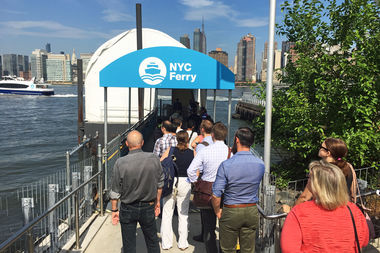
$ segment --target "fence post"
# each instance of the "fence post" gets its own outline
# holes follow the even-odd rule
[[[70,155],[69,151],[66,151],[66,189],[65,189],[67,196],[71,189],[71,184],[70,186],[71,179],[70,162]],[[67,217],[68,227],[71,227],[71,204],[70,199],[68,199],[67,206],[68,210],[67,213]]]
[[[54,252],[57,247],[58,239],[58,235],[56,218],[55,211],[54,211],[49,214],[48,219],[49,228],[50,240],[50,252]],[[53,206],[55,206],[54,205],[56,201],[56,194],[58,191],[58,184],[49,184],[48,187],[48,204],[49,208]]]
[[[104,215],[103,210],[103,180],[102,163],[102,151],[101,144],[98,144],[98,149],[97,153],[98,159],[98,172],[101,172],[98,177],[99,201],[100,213],[102,217]]]
[[[264,252],[275,252],[274,238],[270,235],[273,235],[274,224],[275,223],[271,220],[264,219],[263,229],[264,235],[263,237],[265,246],[264,248]],[[273,185],[265,185],[264,188],[264,211],[266,214],[270,214],[274,213],[275,205],[275,191],[276,187]]]
[[[75,214],[75,230],[76,238],[75,249],[78,250],[80,249],[80,245],[79,236],[80,238],[79,231],[79,204],[78,191],[76,191],[74,195]]]
[[[32,211],[34,207],[34,203],[33,198],[22,198],[21,200],[23,216],[24,218],[24,225],[28,224],[30,220],[32,217]],[[27,232],[26,249],[27,249],[29,253],[33,253],[34,251],[34,244],[33,233],[32,228]]]
[[[84,185],[84,190],[86,205],[86,214],[87,216],[91,215],[91,200],[92,186],[91,188],[92,183],[91,183]],[[92,166],[85,166],[84,169],[84,182],[87,182],[90,178],[92,174]]]

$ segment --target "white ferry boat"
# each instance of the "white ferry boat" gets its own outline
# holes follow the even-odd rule
[[[54,89],[50,88],[47,84],[42,83],[38,83],[34,76],[31,80],[27,81],[26,82],[23,78],[19,78],[10,76],[3,76],[3,80],[0,81],[0,93],[6,94],[27,95],[48,95],[46,96],[54,95]]]

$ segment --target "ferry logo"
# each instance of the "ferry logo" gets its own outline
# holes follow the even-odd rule
[[[167,72],[167,70],[165,65],[163,61],[158,58],[154,57],[148,57],[141,62],[139,68],[139,74],[142,80],[147,84],[151,85],[155,85],[159,84],[165,79]]]

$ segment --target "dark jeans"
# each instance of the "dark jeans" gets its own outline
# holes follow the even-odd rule
[[[201,214],[201,218],[203,234],[203,240],[206,248],[206,252],[209,253],[217,253],[218,251],[216,241],[216,236],[215,232],[216,226],[216,216],[213,209],[200,209]]]
[[[139,202],[138,203],[128,204],[121,203],[120,212],[119,214],[120,218],[122,236],[123,246],[123,253],[136,253],[136,231],[137,223],[138,221],[143,232],[148,253],[160,253],[159,241],[157,235],[157,230],[155,220],[154,208],[154,204]]]

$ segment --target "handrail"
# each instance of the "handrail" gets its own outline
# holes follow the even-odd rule
[[[99,137],[97,132],[96,135],[93,137],[91,137],[85,140],[80,144],[73,148],[72,151],[69,152],[70,157],[71,156],[86,144],[90,142],[91,140],[96,139]]]
[[[283,218],[287,216],[287,213],[273,214],[266,214],[262,208],[260,207],[262,206],[256,205],[259,212],[263,217],[263,218],[267,219],[272,220]]]
[[[264,217],[263,218],[270,220],[280,219],[281,218],[285,218],[287,215],[287,213],[271,214],[266,214],[264,210],[263,210],[261,206],[257,205],[256,205],[260,214]],[[357,195],[358,198],[367,196],[374,195],[380,196],[380,189],[376,189],[378,190],[375,190],[360,194]]]
[[[124,137],[126,134],[132,130],[135,130],[139,125],[153,114],[157,109],[154,109],[145,116],[144,117],[144,118],[140,120],[127,129],[126,131],[120,134],[119,134],[109,142],[107,144],[108,148],[112,144],[122,136]]]
[[[44,218],[48,216],[50,213],[56,209],[63,203],[70,198],[75,194],[81,189],[92,181],[103,172],[101,171],[100,171],[95,174],[88,180],[80,185],[66,196],[64,197],[56,203],[51,207],[45,211],[39,216],[35,218],[30,222],[24,226],[9,238],[7,240],[0,244],[0,251],[7,248],[18,239],[30,230],[30,229]]]

